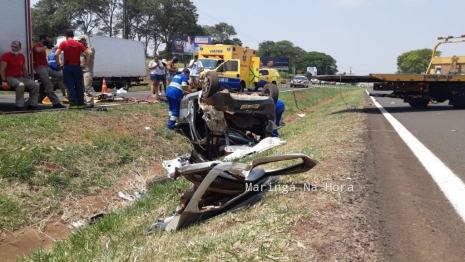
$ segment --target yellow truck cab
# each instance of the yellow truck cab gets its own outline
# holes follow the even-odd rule
[[[215,71],[218,76],[220,89],[227,89],[244,91],[245,88],[254,88],[259,81],[259,65],[260,59],[256,54],[256,50],[245,47],[218,44],[216,45],[200,45],[198,53],[199,59],[202,63],[204,67],[203,76],[209,71]]]
[[[271,68],[261,68],[259,71],[259,81],[256,86],[254,91],[257,91],[259,87],[260,88],[263,88],[266,84],[271,83],[275,85],[279,85],[277,84],[280,83],[280,76],[278,70]]]

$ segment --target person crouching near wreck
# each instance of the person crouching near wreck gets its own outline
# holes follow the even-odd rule
[[[181,101],[185,93],[191,93],[192,91],[190,84],[188,82],[190,72],[188,68],[184,68],[182,71],[182,74],[178,74],[174,76],[166,91],[166,97],[168,101],[169,109],[169,116],[168,123],[167,127],[172,130],[174,129],[177,120],[179,116],[180,107]]]

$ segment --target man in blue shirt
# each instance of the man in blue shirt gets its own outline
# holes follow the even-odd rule
[[[57,48],[55,45],[52,49],[52,50],[47,57],[47,59],[51,68],[56,71],[61,71],[61,70],[58,66],[55,60],[55,53],[57,49]],[[61,91],[63,96],[66,97],[66,90],[64,86],[62,81],[58,81],[58,85]],[[62,56],[59,57],[62,58]]]
[[[278,99],[275,105],[275,112],[276,116],[275,123],[276,127],[279,127],[281,123],[282,114],[284,113],[285,109],[285,105],[283,101],[279,99]],[[278,133],[277,129],[273,129],[275,130],[272,133],[272,137],[279,137],[279,133]]]
[[[170,129],[174,129],[177,120],[179,116],[180,107],[181,101],[185,92],[190,93],[191,91],[190,85],[188,84],[188,80],[190,72],[188,68],[183,68],[182,74],[178,74],[174,76],[170,84],[167,89],[166,93],[166,97],[168,101],[169,107],[169,116],[168,123],[167,127]]]

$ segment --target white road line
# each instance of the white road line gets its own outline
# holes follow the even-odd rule
[[[402,139],[416,156],[439,187],[461,218],[465,223],[465,185],[463,181],[453,173],[450,169],[413,135],[397,120],[389,113],[372,97],[370,97],[376,106],[386,118],[397,132]]]

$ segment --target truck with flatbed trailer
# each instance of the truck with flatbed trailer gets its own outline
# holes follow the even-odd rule
[[[393,91],[389,94],[381,93],[370,93],[369,96],[398,98],[402,99],[412,107],[426,107],[432,101],[439,103],[444,102],[448,100],[448,104],[461,109],[465,108],[465,56],[437,56],[437,49],[440,44],[461,43],[465,42],[465,34],[458,37],[451,36],[443,37],[438,37],[439,42],[434,47],[431,60],[424,74],[371,74],[364,76],[325,75],[315,77],[320,81],[332,81],[350,83],[373,83],[373,91]]]

